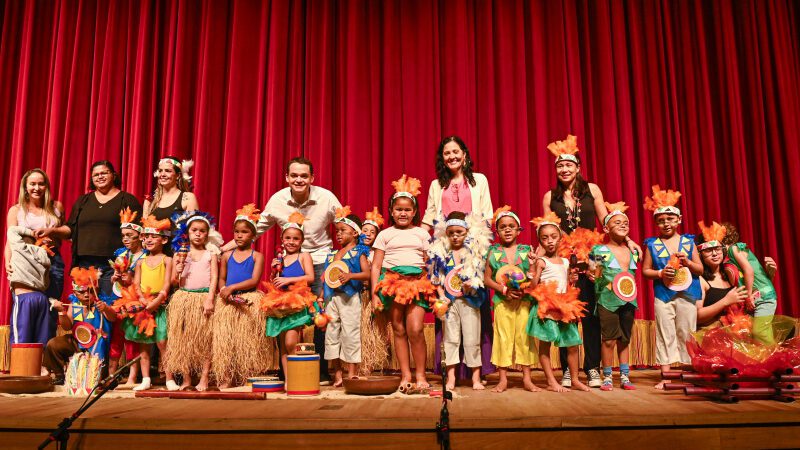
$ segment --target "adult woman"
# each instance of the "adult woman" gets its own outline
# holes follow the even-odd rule
[[[61,239],[68,237],[68,230],[61,227],[61,223],[63,215],[63,205],[52,198],[50,182],[46,174],[42,169],[36,168],[26,172],[21,179],[18,200],[17,204],[10,208],[7,215],[7,228],[14,226],[21,226],[33,230],[38,237],[50,237],[53,241],[51,264],[49,274],[49,284],[45,294],[50,298],[59,299],[63,290],[64,274],[64,262],[59,251]],[[4,254],[5,267],[8,273],[12,270],[10,266],[11,247],[6,243]],[[57,320],[52,320],[49,332],[50,336],[55,336]]]
[[[580,173],[581,161],[578,155],[577,138],[569,134],[565,141],[557,141],[548,145],[548,150],[556,156],[555,167],[557,178],[556,186],[543,196],[543,213],[554,212],[561,220],[561,227],[565,234],[570,234],[578,228],[595,229],[597,220],[602,221],[608,213],[600,188],[595,184],[587,182]],[[590,313],[581,319],[583,334],[584,357],[583,366],[590,387],[600,387],[601,383],[599,370],[600,358],[600,326],[598,317]],[[576,285],[581,290],[580,299],[588,304],[588,311],[594,311],[596,303],[593,284],[585,274],[581,274]],[[567,367],[566,348],[560,348],[561,367]],[[566,369],[561,384],[567,387],[571,385],[571,376]],[[641,252],[641,248],[628,237],[627,242],[632,251]]]
[[[747,293],[744,287],[735,288],[736,284],[731,283],[723,269],[723,263],[725,256],[725,250],[720,241],[715,240],[707,241],[702,234],[696,237],[697,246],[700,251],[701,261],[703,265],[703,273],[700,280],[702,292],[701,300],[696,302],[697,311],[697,322],[698,328],[703,328],[718,324],[719,319],[724,313],[726,308],[731,305],[744,302],[747,297]]]
[[[422,221],[422,227],[430,231],[435,223],[442,220],[453,211],[478,214],[488,222],[493,214],[492,204],[487,180],[485,176],[479,173],[473,172],[473,164],[467,147],[459,136],[450,136],[444,138],[439,144],[436,157],[436,167],[437,179],[431,183],[425,212]],[[481,373],[484,375],[495,372],[495,367],[490,363],[493,331],[490,302],[484,300],[481,310],[481,348],[482,364]],[[442,329],[440,321],[435,321],[436,332],[435,363],[441,361],[441,351]],[[463,364],[459,364],[455,374],[461,379],[469,378],[468,368]],[[439,374],[440,368],[436,363],[435,372]]]
[[[182,161],[170,155],[161,159],[155,172],[156,186],[152,199],[146,199],[143,206],[145,216],[154,215],[158,220],[169,219],[175,212],[194,211],[200,209],[197,200],[188,183],[191,179],[188,173],[193,165],[192,161]]]
[[[101,270],[100,289],[103,294],[111,295],[111,277],[113,273],[107,261],[113,258],[114,251],[122,245],[120,230],[120,211],[126,208],[141,214],[141,205],[132,194],[120,190],[121,180],[110,161],[100,160],[92,164],[90,172],[89,192],[81,196],[73,205],[67,225],[72,241],[72,267],[86,267],[93,266]]]

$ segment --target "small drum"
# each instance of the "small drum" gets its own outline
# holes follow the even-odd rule
[[[295,347],[295,354],[300,355],[311,355],[316,354],[315,345],[314,343],[298,343]]]
[[[257,383],[262,383],[267,382],[278,381],[279,379],[278,377],[274,376],[264,376],[260,377],[251,377],[247,378],[247,382],[246,385],[248,386],[252,386]]]
[[[316,395],[320,394],[319,379],[320,357],[317,353],[313,355],[287,355],[286,382],[286,393],[291,396]]]
[[[10,375],[15,376],[40,376],[41,372],[43,351],[43,344],[39,343],[20,343],[11,345]]]
[[[271,392],[275,393],[284,391],[284,382],[277,380],[270,381],[266,381],[254,382],[252,385],[252,392]]]

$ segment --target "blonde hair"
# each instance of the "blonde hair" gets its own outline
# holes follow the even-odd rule
[[[151,214],[153,210],[157,208],[163,196],[163,189],[156,180],[156,185],[152,200],[149,205],[148,211],[144,211],[143,217],[145,217]],[[182,170],[176,165],[172,163],[172,167],[176,175],[176,185],[183,193],[192,191],[188,181],[183,177]],[[178,161],[176,158],[170,157],[166,157],[163,159],[170,159]],[[157,171],[153,173],[157,177],[158,172]],[[181,194],[181,202],[183,199],[183,194]],[[160,159],[158,166],[161,162]]]
[[[21,178],[19,194],[17,205],[19,208],[27,214],[28,212],[29,197],[27,192],[26,185],[29,177],[33,174],[38,173],[43,177],[45,185],[45,190],[42,208],[46,216],[48,225],[60,225],[60,219],[56,212],[51,193],[51,185],[47,175],[41,168],[35,168],[27,171]]]

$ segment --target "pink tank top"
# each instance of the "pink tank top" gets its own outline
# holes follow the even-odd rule
[[[181,288],[187,290],[195,290],[209,288],[211,277],[210,267],[211,261],[211,252],[205,251],[199,261],[192,260],[191,256],[187,255],[180,281]]]
[[[451,212],[457,211],[469,214],[472,209],[472,204],[471,193],[466,178],[462,184],[451,183],[449,187],[442,192],[442,214],[445,219]]]
[[[19,208],[17,214],[17,219],[18,225],[33,230],[38,230],[57,225],[52,219],[49,220],[46,214],[38,215],[31,212],[26,212],[23,208]],[[56,215],[60,215],[58,211],[56,211]]]

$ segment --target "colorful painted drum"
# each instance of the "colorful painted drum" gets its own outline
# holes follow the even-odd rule
[[[284,381],[274,380],[272,381],[257,381],[252,384],[252,392],[272,392],[276,393],[280,392],[284,392]]]
[[[288,361],[286,371],[286,393],[291,396],[319,395],[320,391],[319,382],[319,371],[320,357],[317,353],[312,355],[287,355]]]
[[[43,352],[43,345],[40,343],[19,343],[11,345],[10,372],[10,376],[40,376],[41,372]]]
[[[278,381],[279,379],[278,377],[274,376],[262,376],[258,377],[251,377],[247,378],[247,382],[246,385],[248,386],[252,386],[257,383],[262,383],[267,382]]]

